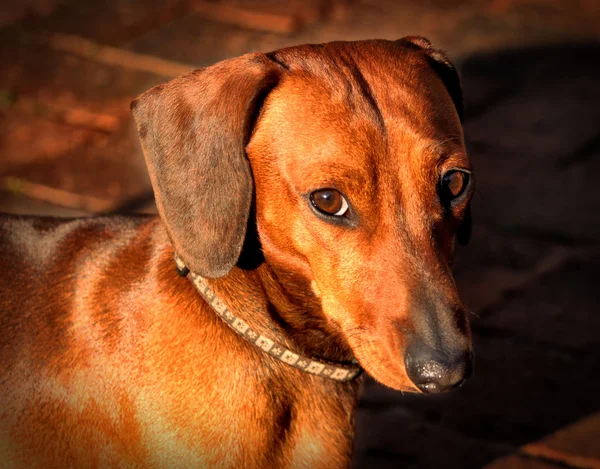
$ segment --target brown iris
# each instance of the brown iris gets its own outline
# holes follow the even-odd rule
[[[451,170],[444,175],[442,179],[442,185],[447,195],[450,199],[454,199],[460,196],[465,190],[468,185],[469,179],[469,174],[465,172],[457,170]]]
[[[312,193],[310,197],[312,204],[320,211],[328,215],[334,215],[341,216],[347,211],[348,205],[345,199],[340,192],[334,189],[321,189],[323,190],[318,190]]]

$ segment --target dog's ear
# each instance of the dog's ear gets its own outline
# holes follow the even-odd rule
[[[250,166],[245,154],[245,149],[258,107],[266,95],[278,82],[282,68],[262,54],[247,54],[191,73],[151,89],[132,102],[132,108],[154,191],[158,210],[164,222],[175,251],[191,270],[203,276],[213,278],[226,275],[237,262],[244,241],[253,193],[253,183]]]
[[[461,123],[463,122],[464,108],[463,101],[463,97],[460,79],[456,69],[446,54],[434,48],[430,41],[423,37],[419,36],[409,36],[398,40],[402,45],[423,51],[427,56],[431,65],[442,80],[446,87],[454,104]]]
[[[470,239],[472,231],[472,221],[471,210],[470,206],[466,208],[466,212],[462,221],[457,230],[457,234],[456,236],[458,241],[460,245],[465,246],[467,245]]]

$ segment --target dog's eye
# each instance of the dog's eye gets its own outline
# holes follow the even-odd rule
[[[459,170],[451,170],[443,175],[441,183],[443,192],[446,198],[450,200],[460,197],[465,191],[469,184],[470,176],[467,172]]]
[[[343,216],[347,211],[349,206],[343,195],[338,191],[334,189],[324,189],[313,192],[310,196],[311,202],[316,209],[325,214],[337,216]]]

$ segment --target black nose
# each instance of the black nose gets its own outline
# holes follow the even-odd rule
[[[434,349],[420,342],[414,342],[408,347],[405,357],[405,364],[408,376],[417,387],[424,393],[438,393],[451,390],[460,386],[472,374],[472,352],[459,351],[448,353]]]

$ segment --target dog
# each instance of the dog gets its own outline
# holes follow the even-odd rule
[[[383,385],[402,391],[435,393],[457,388],[472,372],[472,346],[466,310],[450,273],[455,242],[467,243],[471,222],[469,207],[475,181],[462,136],[462,97],[459,76],[448,58],[420,36],[392,41],[380,40],[297,46],[268,53],[252,53],[193,72],[147,91],[131,103],[160,216],[114,216],[64,220],[5,215],[0,228],[0,459],[2,467],[45,468],[127,467],[150,468],[342,468],[351,464],[355,410],[362,369]]]

